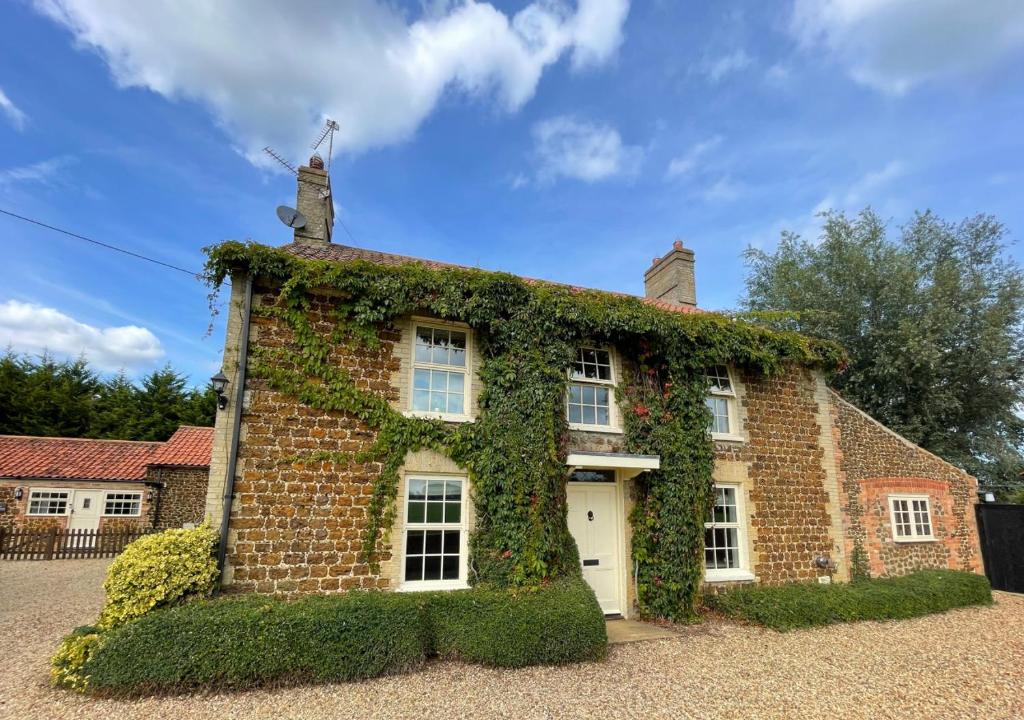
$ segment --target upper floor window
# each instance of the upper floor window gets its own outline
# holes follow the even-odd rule
[[[710,429],[712,436],[732,436],[737,434],[736,411],[735,407],[736,395],[728,368],[721,365],[712,367],[706,374],[709,387],[706,403],[712,414]]]
[[[588,348],[580,348],[570,371],[570,381],[567,398],[567,417],[570,425],[586,428],[604,429],[613,425],[614,395],[614,379],[610,351],[606,349]]]
[[[415,330],[415,342],[413,368],[412,410],[416,412],[461,416],[465,414],[468,376],[467,332],[458,330],[417,324]]]
[[[889,500],[894,539],[898,542],[908,542],[934,539],[930,514],[929,499],[925,496],[891,496]]]

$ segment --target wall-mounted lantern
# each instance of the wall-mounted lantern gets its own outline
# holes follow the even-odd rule
[[[228,399],[225,393],[229,380],[222,370],[209,379],[217,396],[217,404],[219,409],[222,410],[226,408],[228,403]]]
[[[16,500],[21,500],[23,496],[23,492],[24,492],[22,487],[17,487],[14,492],[14,496]]]

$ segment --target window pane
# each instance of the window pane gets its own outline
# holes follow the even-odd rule
[[[440,554],[442,546],[442,531],[438,530],[429,530],[425,532],[425,546],[424,554]]]
[[[589,405],[584,405],[582,408],[582,423],[591,425],[595,424],[595,408]]]
[[[440,392],[430,392],[430,411],[441,413],[447,412],[447,399],[445,394]]]
[[[596,412],[596,425],[609,425],[610,423],[609,412],[608,408],[604,407],[605,408],[599,407]]]
[[[570,423],[579,424],[582,422],[582,409],[580,405],[569,405],[568,420]]]
[[[585,405],[593,405],[595,398],[595,388],[590,386],[582,386],[581,391],[582,403]]]
[[[597,405],[607,407],[609,403],[609,392],[608,388],[603,387],[595,389],[595,400]]]
[[[428,486],[427,499],[431,501],[440,500],[444,499],[445,485],[445,480],[430,480]]]
[[[462,482],[458,480],[446,480],[444,492],[446,500],[461,500],[462,494]]]
[[[422,580],[423,562],[422,556],[410,556],[406,558],[405,571],[405,581],[417,581]]]
[[[582,402],[582,389],[580,385],[572,384],[569,388],[569,402],[571,403],[578,404]]]
[[[592,349],[583,349],[581,352],[581,358],[583,363],[592,365],[596,365],[597,359],[596,351]]]
[[[447,347],[439,347],[435,346],[432,350],[431,360],[434,364],[447,365],[449,364],[449,351]]]
[[[460,546],[460,531],[444,531],[443,549],[444,554],[449,555],[459,555]]]
[[[448,373],[441,371],[430,371],[430,389],[433,391],[446,391],[447,389]]]
[[[407,535],[407,544],[406,549],[407,555],[418,555],[423,554],[424,538],[424,531],[409,531]]]
[[[428,390],[414,390],[413,395],[413,410],[420,411],[428,411],[430,408],[430,394]]]
[[[449,344],[454,349],[466,349],[466,333],[458,331],[451,331],[449,334]]]
[[[464,396],[461,394],[448,394],[448,403],[447,412],[451,414],[464,414]]]
[[[435,555],[431,556],[429,555],[424,557],[424,569],[423,580],[438,580],[442,579],[441,572],[441,555]]]
[[[422,369],[416,369],[414,372],[414,389],[429,389],[430,385],[430,370]]]
[[[426,522],[431,523],[438,523],[443,522],[443,503],[434,503],[432,502],[427,504],[427,515]]]
[[[451,393],[457,393],[461,394],[464,393],[464,381],[465,377],[463,373],[450,372],[452,373],[447,373],[448,383],[447,389]]]
[[[459,577],[459,558],[457,554],[453,556],[444,556],[442,563],[442,579],[447,580],[457,580]]]
[[[461,502],[445,502],[445,515],[444,522],[449,523],[457,523],[461,521]]]
[[[420,479],[410,479],[408,484],[409,490],[409,499],[426,499],[426,480]]]
[[[425,521],[425,503],[421,502],[409,502],[408,518],[408,522],[413,523],[421,523]]]

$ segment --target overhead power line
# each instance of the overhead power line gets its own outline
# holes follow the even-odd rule
[[[173,270],[187,274],[195,279],[198,273],[127,249],[93,239],[83,235],[5,210],[0,207],[0,213],[19,220],[60,233],[67,236],[84,241],[103,248],[117,252]]]

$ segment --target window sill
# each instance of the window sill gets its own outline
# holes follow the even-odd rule
[[[624,434],[624,428],[601,425],[589,425],[568,423],[568,426],[571,431],[576,431],[611,434]]]
[[[717,570],[705,571],[704,583],[726,582],[751,581],[756,579],[754,574],[748,570]]]
[[[463,414],[457,414],[435,413],[420,411],[404,411],[403,415],[409,418],[432,419],[441,420],[446,422],[461,423],[474,422],[474,417]]]
[[[893,538],[894,542],[903,544],[906,543],[924,543],[937,542],[939,538],[933,537],[904,537],[902,538]]]
[[[415,592],[438,591],[447,591],[467,589],[470,588],[465,581],[460,580],[458,581],[432,581],[404,582],[398,585],[396,592]]]
[[[746,438],[740,435],[720,433],[711,433],[712,440],[716,442],[745,442]]]

